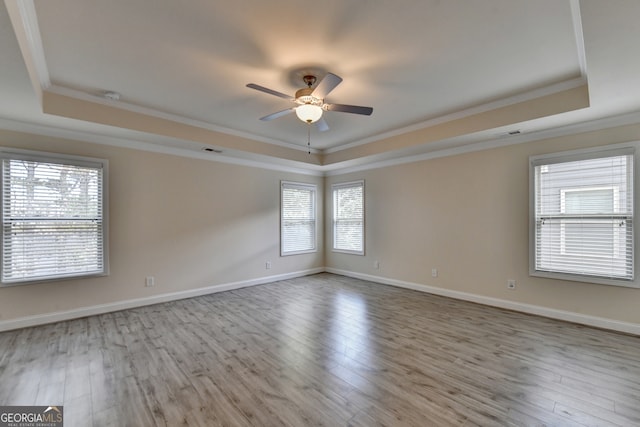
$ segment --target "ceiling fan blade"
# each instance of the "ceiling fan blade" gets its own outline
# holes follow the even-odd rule
[[[269,121],[286,115],[291,113],[296,109],[294,108],[290,108],[274,113],[270,114],[259,119],[262,121]]]
[[[296,100],[291,96],[262,86],[256,84],[250,83],[246,85],[246,86],[253,89],[283,98],[292,101]]]
[[[324,108],[328,111],[333,111],[350,113],[364,115],[371,115],[373,111],[373,107],[356,106],[352,105],[336,104],[325,104]]]
[[[327,73],[325,77],[320,81],[314,90],[311,95],[315,97],[320,99],[324,99],[331,91],[341,83],[343,79],[336,75],[331,73]]]
[[[329,127],[324,117],[323,117],[316,122],[315,123],[316,127],[318,131],[323,132],[329,130]]]

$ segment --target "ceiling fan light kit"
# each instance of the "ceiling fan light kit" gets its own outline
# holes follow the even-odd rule
[[[322,107],[309,103],[305,103],[295,108],[296,116],[302,121],[311,124],[317,122],[322,116],[323,112]]]

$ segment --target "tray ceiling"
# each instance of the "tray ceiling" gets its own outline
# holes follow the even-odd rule
[[[446,140],[474,142],[507,134],[511,128],[531,132],[640,110],[638,87],[640,70],[637,55],[631,55],[640,32],[631,16],[640,16],[638,2],[621,1],[607,7],[598,1],[556,0],[516,1],[509,0],[465,1],[325,1],[310,9],[293,0],[255,1],[224,1],[112,0],[108,2],[73,0],[4,0],[8,9],[0,11],[3,35],[9,36],[0,44],[1,53],[19,62],[3,69],[2,89],[14,103],[14,110],[5,100],[0,106],[0,117],[119,138],[125,138],[191,150],[208,143],[232,155],[315,165],[340,164],[373,154],[383,157]],[[292,114],[266,123],[258,118],[290,106],[287,101],[244,87],[251,82],[290,94],[304,86],[299,74],[308,69],[332,72],[345,79],[327,98],[327,102],[373,106],[375,112],[369,117],[325,111],[329,132],[312,131],[313,156],[306,155],[307,127]],[[119,101],[103,97],[108,90],[120,93]],[[411,141],[397,142],[398,135],[411,136]],[[392,139],[387,150],[379,142]],[[21,88],[30,83],[31,92]],[[443,123],[455,124],[445,130]]]

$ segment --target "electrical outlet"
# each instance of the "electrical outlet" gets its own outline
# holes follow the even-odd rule
[[[375,262],[374,260],[374,269],[379,269],[380,265],[380,263],[377,259]]]
[[[271,261],[266,261],[265,264],[265,269],[267,269],[267,270],[271,269],[272,265]]]
[[[431,274],[433,278],[439,277],[438,276],[438,270],[436,268],[432,268]]]
[[[151,287],[155,286],[155,278],[152,276],[147,276],[145,279],[145,287]]]
[[[516,288],[516,280],[512,279],[509,279],[507,282],[507,288],[510,290],[515,290]]]

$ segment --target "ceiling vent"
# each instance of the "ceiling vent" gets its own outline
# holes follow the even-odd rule
[[[203,147],[202,150],[206,152],[219,154],[223,152],[222,150],[216,149],[209,147]]]

